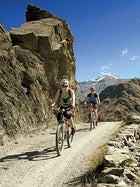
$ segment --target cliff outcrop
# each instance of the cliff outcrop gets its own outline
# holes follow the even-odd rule
[[[22,24],[20,28],[12,28],[8,33],[2,24],[0,24],[0,117],[0,144],[2,144],[7,137],[13,137],[18,134],[23,133],[28,133],[34,129],[38,129],[48,125],[52,118],[48,111],[48,106],[55,93],[56,89],[59,87],[59,83],[62,78],[68,78],[70,81],[70,86],[76,91],[75,64],[75,58],[73,50],[74,39],[68,24],[63,20],[52,14],[33,5],[29,4],[27,7],[26,16],[27,23]]]

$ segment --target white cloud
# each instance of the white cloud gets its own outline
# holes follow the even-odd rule
[[[101,67],[100,70],[99,70],[102,75],[106,74],[108,69],[109,69],[109,66],[105,65]]]
[[[121,56],[124,56],[128,54],[128,49],[123,49],[121,52]]]
[[[101,71],[103,71],[108,69],[110,68],[106,65],[105,65],[101,67],[100,70]]]
[[[138,59],[140,57],[137,55],[130,55],[132,54],[128,53],[128,49],[123,49],[121,52],[121,57],[124,57],[132,61],[134,61]]]
[[[134,61],[140,57],[136,55],[134,55],[128,59],[130,59],[130,60]]]

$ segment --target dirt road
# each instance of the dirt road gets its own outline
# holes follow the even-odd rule
[[[15,143],[8,144],[7,146],[0,147],[0,187],[66,187],[70,185],[73,185],[75,180],[84,173],[87,167],[88,163],[88,156],[98,147],[108,141],[109,137],[117,130],[121,123],[122,122],[101,122],[95,130],[89,131],[89,127],[88,124],[82,124],[81,126],[77,125],[77,131],[74,138],[73,143],[71,148],[65,147],[62,155],[58,157],[57,156],[55,148],[55,129],[48,129],[44,132],[28,136],[26,138],[22,138],[18,139]]]

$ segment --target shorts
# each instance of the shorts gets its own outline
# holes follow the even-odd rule
[[[64,118],[65,117],[68,119],[72,119],[70,118],[74,115],[73,114],[70,110],[68,110],[64,112],[63,115],[62,115],[60,111],[57,116],[57,121],[62,121],[63,117],[64,114]],[[61,110],[62,109],[66,109],[70,107],[65,107],[61,106],[60,109]]]
[[[90,102],[92,103],[88,103],[88,108],[90,111],[91,107],[95,109],[99,108],[98,107],[97,103],[94,103]]]

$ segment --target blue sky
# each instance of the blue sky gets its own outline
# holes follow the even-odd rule
[[[5,0],[1,3],[0,20],[8,31],[12,27],[17,28],[26,21],[25,18],[25,14],[28,3],[34,4],[42,9],[46,10],[65,20],[69,25],[73,35],[75,39],[74,48],[74,52],[76,59],[76,77],[78,82],[96,78],[105,74],[111,74],[126,78],[133,78],[135,77],[140,78],[140,0],[29,0],[15,0],[11,1]]]

